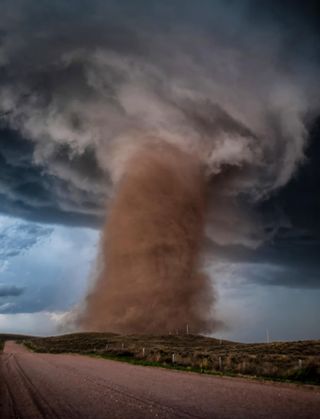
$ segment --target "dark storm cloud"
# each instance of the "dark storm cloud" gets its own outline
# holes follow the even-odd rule
[[[24,289],[16,286],[8,285],[1,285],[0,283],[0,297],[10,297],[15,296],[13,297],[20,296],[24,291]]]
[[[310,236],[307,230],[301,231],[293,227],[284,231],[284,229],[270,242],[268,242],[256,249],[250,249],[247,247],[237,245],[225,247],[210,243],[208,246],[210,253],[215,255],[215,261],[223,262],[227,271],[231,271],[235,269],[235,276],[240,275],[248,283],[267,286],[279,286],[298,289],[320,289],[319,263],[320,245],[320,240]]]
[[[4,125],[0,135],[2,180],[0,185],[1,201],[0,210],[19,216],[49,222],[97,225],[101,221],[106,197],[110,188],[108,166],[101,157],[104,152],[94,137],[102,132],[93,132],[101,122],[102,115],[97,121],[93,113],[100,107],[106,118],[100,129],[106,137],[119,135],[119,128],[131,123],[132,116],[125,115],[124,104],[119,101],[119,89],[137,65],[144,76],[144,81],[160,97],[167,94],[163,76],[175,79],[177,73],[196,91],[203,92],[202,79],[207,77],[207,70],[214,76],[221,77],[217,68],[225,63],[226,71],[233,63],[238,72],[259,71],[251,57],[262,49],[261,60],[264,65],[264,54],[271,54],[276,71],[294,77],[303,63],[307,61],[308,75],[312,74],[313,59],[305,60],[299,58],[301,48],[312,45],[311,52],[316,55],[315,39],[318,35],[313,25],[306,25],[305,16],[312,22],[314,17],[312,2],[304,2],[303,7],[294,2],[283,2],[275,7],[268,2],[202,1],[198,6],[192,1],[117,1],[64,1],[36,3],[30,0],[16,0],[2,2],[0,72],[2,88],[2,105]],[[244,123],[235,125],[233,116],[213,103],[209,95],[205,100],[168,98],[172,114],[177,106],[193,129],[209,143],[223,114],[222,126],[224,131],[231,120],[230,134],[256,136]],[[192,74],[193,68],[182,60],[189,57],[198,62],[204,74]],[[167,62],[164,55],[170,54],[171,48],[179,51],[178,59]],[[298,30],[300,48],[288,48],[288,39],[295,39]],[[241,54],[246,49],[248,64],[234,57],[234,48]],[[278,174],[278,179],[269,182],[286,183],[289,173]],[[271,171],[281,172],[272,159],[266,156]],[[285,154],[288,140],[284,138],[278,154]],[[275,132],[270,134],[280,136],[282,129],[273,124]],[[102,101],[96,90],[102,90],[108,106]],[[294,65],[290,70],[286,69],[289,55]],[[211,52],[222,55],[221,62]],[[144,87],[138,78],[138,90]],[[188,46],[183,42],[184,37],[190,41]],[[278,79],[276,72],[269,80]],[[139,58],[146,64],[140,67]],[[117,117],[110,115],[110,107]],[[221,53],[230,50],[230,56]],[[152,63],[151,74],[147,68]],[[218,101],[221,95],[218,91],[216,97]],[[214,116],[218,108],[220,116]],[[234,155],[229,160],[233,165]],[[101,54],[91,56],[95,51]],[[244,79],[239,84],[248,82]]]
[[[0,313],[6,314],[27,313],[34,313],[44,311],[53,311],[66,310],[71,302],[66,303],[58,300],[56,293],[56,287],[52,284],[46,284],[46,287],[40,289],[28,287],[28,289],[25,289],[17,287],[8,287],[8,292],[12,288],[12,294],[3,294],[4,299],[0,301]],[[21,297],[13,299],[4,297]],[[1,286],[0,288],[0,295],[1,293]]]
[[[270,239],[262,246],[254,250],[239,246],[220,247],[211,243],[211,252],[222,260],[232,262],[239,266],[245,263],[252,264],[251,272],[246,278],[248,282],[268,286],[280,286],[299,289],[308,288],[320,289],[320,263],[319,259],[320,251],[320,197],[319,193],[320,177],[320,117],[313,124],[309,134],[308,145],[305,152],[306,160],[291,181],[283,188],[269,197],[259,205],[259,211]]]
[[[255,256],[259,260],[270,260],[293,266],[309,266],[312,283],[318,281],[312,273],[317,259],[307,259],[318,247],[315,237],[319,234],[319,202],[317,190],[319,183],[319,136],[316,131],[308,132],[319,109],[319,16],[314,2],[218,1],[130,1],[63,1],[3,0],[1,6],[0,29],[0,212],[43,222],[98,226],[104,217],[105,203],[112,194],[112,185],[119,177],[130,146],[140,145],[141,137],[159,137],[197,155],[204,164],[209,177],[221,176],[211,184],[221,190],[213,217],[210,239],[226,253],[236,245],[250,247],[269,241]],[[235,199],[250,205],[250,216],[257,207],[261,216],[256,227],[244,209],[240,214]],[[306,231],[304,242],[294,243],[302,231]]]
[[[308,145],[305,152],[306,158],[305,164],[300,168],[292,180],[285,187],[261,204],[260,211],[265,220],[266,224],[270,223],[270,228],[272,235],[272,239],[252,255],[252,259],[261,263],[268,262],[283,267],[278,272],[268,278],[262,278],[261,282],[272,285],[281,285],[300,288],[320,288],[320,277],[319,273],[320,265],[319,257],[320,253],[320,197],[319,193],[320,177],[320,118],[318,118],[310,131]]]
[[[219,249],[223,255],[221,259],[228,263],[233,263],[235,267],[242,271],[245,266],[246,270],[243,275],[246,282],[254,284],[269,286],[279,286],[300,289],[320,289],[319,262],[320,242],[312,242],[308,244],[286,243],[281,245],[276,242],[274,243],[265,245],[255,251],[250,251],[238,248],[229,249],[229,253],[226,254],[225,249]]]
[[[99,195],[91,191],[81,190],[67,181],[46,173],[44,168],[34,164],[33,159],[34,147],[32,143],[23,139],[18,133],[7,128],[1,128],[0,133],[0,211],[12,215],[42,222],[66,223],[76,225],[87,225],[98,226],[102,218],[101,203],[105,201],[103,194]],[[51,164],[58,170],[68,170],[72,173],[89,181],[98,184],[102,182],[102,176],[96,163],[94,155],[89,149],[79,156],[72,156],[68,147],[63,145],[51,156]]]
[[[275,194],[266,202],[261,205],[261,212],[264,213],[266,218],[277,220],[279,228],[278,235],[283,241],[291,241],[289,236],[291,229],[297,229],[297,240],[301,234],[301,230],[307,230],[304,234],[305,241],[320,237],[320,196],[319,192],[320,178],[320,118],[318,118],[313,125],[310,131],[308,143],[305,153],[305,162],[298,171],[292,180],[282,190]]]

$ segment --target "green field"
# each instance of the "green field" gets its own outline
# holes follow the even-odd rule
[[[320,384],[320,340],[314,341],[280,342],[256,344],[246,344],[214,339],[201,336],[187,335],[146,336],[130,335],[125,336],[107,333],[78,333],[56,337],[24,339],[24,343],[32,350],[38,352],[61,353],[77,353],[98,356],[146,365],[151,365],[195,371],[206,373],[248,376],[277,380],[284,380],[314,384]]]

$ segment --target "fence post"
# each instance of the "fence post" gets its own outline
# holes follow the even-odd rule
[[[220,355],[219,358],[219,369],[222,370],[222,359]]]
[[[142,350],[143,356],[144,358],[145,355],[145,350],[144,346]]]
[[[172,362],[174,365],[175,361],[175,355],[173,352],[172,357]]]

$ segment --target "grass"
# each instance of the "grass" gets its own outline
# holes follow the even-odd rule
[[[97,356],[110,359],[119,360],[141,365],[156,366],[211,374],[256,377],[281,381],[289,381],[320,385],[320,340],[315,341],[279,342],[255,344],[245,344],[192,335],[171,335],[157,336],[119,335],[108,333],[78,333],[56,337],[24,339],[24,343],[32,350],[38,352],[61,353],[76,353]]]

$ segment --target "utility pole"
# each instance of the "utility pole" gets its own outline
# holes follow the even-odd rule
[[[186,329],[187,335],[189,335],[189,325],[187,322]]]
[[[266,332],[267,343],[270,343],[270,340],[269,331],[267,327]]]

